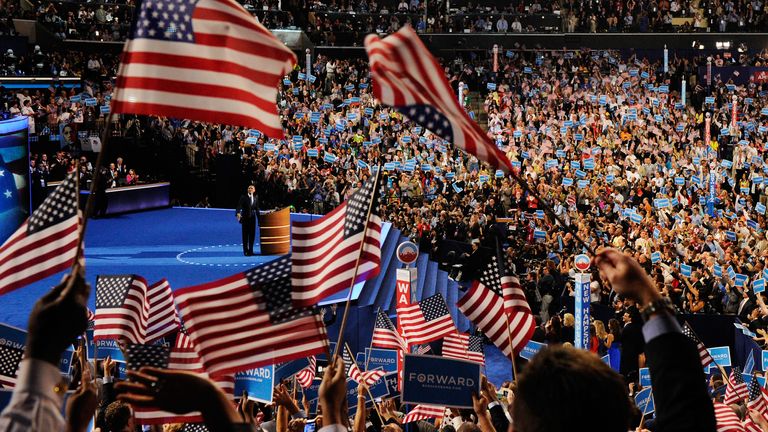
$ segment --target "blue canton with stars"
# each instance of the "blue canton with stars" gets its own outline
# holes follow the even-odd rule
[[[141,4],[140,12],[133,31],[134,39],[145,38],[165,41],[194,43],[194,33],[192,23],[192,16],[198,0],[143,0]]]
[[[419,302],[419,305],[425,320],[427,322],[435,320],[450,314],[449,313],[445,301],[441,294],[438,293]]]
[[[251,288],[260,290],[271,322],[277,324],[316,314],[316,307],[297,308],[293,307],[291,293],[292,289],[291,280],[291,263],[290,254],[273,261],[248,270],[245,274]]]
[[[346,204],[344,227],[344,236],[347,238],[359,233],[363,232],[366,225],[366,217],[370,206],[371,214],[374,215],[378,214],[379,199],[381,195],[380,193],[374,193],[374,186],[377,182],[376,180],[381,171],[374,167],[374,174],[356,191],[352,195]],[[373,199],[373,205],[370,204]],[[381,185],[377,188],[380,189]]]
[[[32,214],[27,221],[27,233],[32,234],[41,231],[49,227],[60,223],[67,219],[76,216],[78,209],[78,192],[74,174],[70,174],[43,202]]]
[[[417,123],[423,127],[451,143],[453,140],[453,133],[451,125],[447,117],[431,105],[426,105],[416,104],[403,107],[399,107],[397,110],[407,117],[412,121]]]

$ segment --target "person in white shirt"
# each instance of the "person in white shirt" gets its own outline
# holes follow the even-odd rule
[[[501,33],[505,33],[508,31],[509,27],[508,23],[504,16],[502,15],[496,23],[496,28],[497,32]]]
[[[511,25],[511,31],[514,33],[521,33],[522,31],[522,26],[518,18],[516,16],[515,18]]]

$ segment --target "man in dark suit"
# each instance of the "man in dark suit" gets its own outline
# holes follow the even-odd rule
[[[714,432],[716,428],[714,412],[696,345],[683,333],[672,308],[662,297],[652,280],[635,260],[614,249],[605,249],[593,259],[601,274],[618,294],[636,301],[640,309],[644,323],[641,330],[645,341],[645,352],[651,377],[656,414],[655,432]],[[597,357],[586,351],[560,346],[555,346],[541,350],[526,367],[519,377],[513,408],[514,428],[516,432],[557,432],[575,429],[623,432],[638,425],[631,423],[632,415],[626,386],[621,377]]]
[[[236,216],[242,227],[243,252],[245,256],[250,256],[254,255],[253,248],[255,236],[256,221],[259,214],[259,202],[254,185],[249,185],[247,189],[247,194],[241,196],[236,209]]]

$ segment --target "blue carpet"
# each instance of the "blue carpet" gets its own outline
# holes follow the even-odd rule
[[[86,237],[86,269],[88,281],[94,286],[97,274],[139,274],[151,284],[162,278],[167,278],[173,288],[177,289],[226,277],[264,262],[273,260],[277,256],[262,256],[246,257],[242,255],[240,226],[237,222],[233,210],[217,209],[173,208],[137,213],[89,221]],[[59,274],[0,297],[0,322],[23,328],[27,328],[27,318],[35,301],[63,277]],[[492,382],[498,384],[511,378],[511,364],[494,346],[486,346],[487,373]],[[357,335],[366,347],[370,335],[370,331]],[[427,275],[426,259],[420,277],[422,284]],[[95,295],[93,291],[89,302],[91,310],[95,309]],[[355,287],[354,298],[358,296],[363,286],[362,282]],[[389,229],[388,223],[382,233],[386,239]],[[347,295],[340,293],[332,298],[344,299]],[[293,218],[307,218],[302,215]]]
[[[235,220],[234,210],[179,208],[173,208],[125,215],[89,221],[86,237],[86,264],[87,278],[94,287],[97,274],[139,274],[152,283],[164,277],[168,279],[172,287],[176,289],[222,278],[275,258],[271,256],[244,257],[242,253],[240,225]],[[62,275],[56,275],[0,297],[0,322],[27,328],[27,317],[35,300],[61,279]],[[90,308],[94,308],[95,294],[91,293]]]

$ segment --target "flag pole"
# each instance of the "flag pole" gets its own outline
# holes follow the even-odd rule
[[[374,199],[370,199],[365,219],[365,223],[362,234],[362,238],[355,266],[354,274],[350,284],[349,290],[345,304],[345,308],[342,320],[339,329],[339,334],[334,354],[331,360],[333,362],[338,355],[340,346],[343,341],[343,336],[348,316],[351,299],[353,290],[356,280],[361,258],[365,244],[365,237],[368,230],[369,221],[373,206]],[[377,166],[373,187],[373,197],[375,197],[377,192],[378,184],[381,171],[381,167]]]
[[[369,352],[367,356],[366,355],[365,369],[366,373],[368,370],[371,352],[372,350],[373,340],[373,336],[372,334],[371,339],[369,346]],[[375,330],[375,323],[378,318],[379,311],[381,306],[377,306],[377,308],[374,317],[374,332]]]
[[[505,312],[506,331],[508,338],[511,356],[512,368],[514,376],[513,382],[517,383],[518,375],[516,364],[516,356],[513,343],[512,341],[512,337],[510,329],[509,318]]]
[[[101,136],[101,150],[98,154],[94,167],[94,171],[90,188],[86,204],[78,238],[78,247],[72,269],[73,272],[76,271],[79,260],[83,254],[84,250],[83,244],[87,226],[88,220],[91,216],[95,201],[94,197],[96,190],[96,186],[101,179],[101,169],[108,142],[112,129],[112,125],[115,120],[115,116],[111,111],[107,118],[107,122]],[[79,207],[79,184],[78,186],[78,209]]]
[[[368,386],[364,378],[361,373],[361,380],[364,382],[362,383],[368,394],[380,420],[383,425],[384,420],[380,412],[378,407],[375,402],[373,395],[372,395]],[[349,355],[351,360],[359,370],[359,368],[357,364],[356,359],[352,354],[351,350],[345,341],[345,347]],[[365,405],[363,408],[365,409]]]

